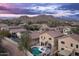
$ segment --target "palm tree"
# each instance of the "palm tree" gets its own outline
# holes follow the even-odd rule
[[[28,32],[24,33],[21,35],[21,37],[19,43],[19,49],[24,51],[25,55],[26,55],[25,51],[26,53],[26,50],[30,50],[30,46],[31,40]]]

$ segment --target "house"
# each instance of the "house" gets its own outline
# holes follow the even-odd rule
[[[17,29],[19,28],[15,29],[10,29],[10,33],[17,33],[20,32],[18,33],[22,32],[26,32],[26,29],[21,29],[23,28]]]
[[[59,26],[57,27],[49,27],[49,31],[61,31],[59,32],[63,33],[64,26]]]
[[[63,31],[64,26],[63,28],[63,26],[54,27],[50,27],[46,24],[41,24],[40,32],[41,31]]]
[[[79,26],[79,22],[72,22],[72,24],[70,25],[75,26]]]
[[[8,25],[6,24],[0,23],[0,30],[8,30],[8,27],[7,29]]]
[[[9,31],[11,34],[15,34],[20,38],[21,37],[21,33],[24,32],[28,31],[20,26],[9,26],[7,27]]]
[[[71,27],[69,26],[65,26],[63,29],[63,34],[66,35],[71,34]]]
[[[8,26],[9,29],[17,29],[18,28],[19,29],[23,27],[19,26],[16,26],[12,25],[14,26]]]
[[[64,35],[60,32],[58,31],[47,31],[42,33],[41,33],[39,37],[39,40],[40,46],[44,46],[48,48],[50,48],[51,52],[51,55],[53,55],[57,49],[58,45],[58,40],[56,38]]]
[[[40,31],[59,31],[65,35],[71,34],[70,33],[72,27],[70,26],[62,26],[54,27],[50,27],[45,24],[42,24],[41,29],[40,27]]]
[[[58,54],[61,55],[67,56],[72,55],[74,55],[79,56],[79,35],[73,34],[69,35],[71,36],[66,36],[58,38],[58,52],[59,50]]]
[[[21,37],[21,33],[24,32],[28,31],[27,30],[22,28],[20,29],[16,28],[18,29],[11,29],[9,30],[11,34],[16,33],[19,38]]]
[[[41,24],[40,32],[41,31],[45,31],[49,30],[49,28],[47,24]]]

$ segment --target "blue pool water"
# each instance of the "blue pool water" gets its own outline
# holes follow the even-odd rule
[[[32,54],[35,56],[39,56],[41,52],[40,50],[39,52],[39,48],[35,47],[33,48],[32,49]]]

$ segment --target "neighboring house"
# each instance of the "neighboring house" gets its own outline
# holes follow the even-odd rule
[[[64,26],[59,26],[55,28],[57,29],[55,30],[61,31],[59,32],[63,33]]]
[[[41,31],[45,31],[49,30],[49,26],[46,24],[41,24],[40,32]]]
[[[41,33],[37,31],[32,31],[30,34],[30,36],[32,40],[31,43],[32,41],[31,46],[35,46],[39,45],[39,36]]]
[[[19,24],[19,26],[23,26],[27,24],[25,23],[21,23],[23,24]]]
[[[25,29],[24,29],[20,26],[8,26],[4,24],[2,28],[6,29],[4,30],[9,30],[10,33],[13,34],[11,33],[16,33],[18,37],[21,37],[21,32],[25,32],[27,30]],[[1,25],[0,24],[0,26],[1,26]]]
[[[63,33],[64,26],[59,26],[57,27],[49,27],[49,31],[61,31],[59,32]]]
[[[30,25],[35,25],[39,27],[41,27],[41,24],[32,24]]]
[[[40,31],[59,31],[64,34],[66,35],[70,34],[71,28],[71,26],[63,26],[53,27],[49,27],[45,24],[41,24],[43,25],[41,26]]]
[[[69,26],[59,26],[55,28],[57,29],[55,30],[59,31],[65,35],[71,34],[71,28],[73,27]]]
[[[71,34],[71,27],[67,26],[66,28],[66,25],[63,29],[63,34],[67,35],[70,34]]]
[[[17,29],[19,28],[15,29],[10,29],[10,33],[17,33],[20,32],[18,33],[22,32],[26,32],[26,29],[21,29],[23,28]]]
[[[17,29],[18,28],[19,29],[23,27],[20,26],[8,26],[9,29]]]
[[[75,26],[79,26],[79,22],[72,22],[72,24],[70,25]]]
[[[63,31],[63,26],[55,27],[50,27],[46,24],[41,24],[40,32],[41,31]]]
[[[58,38],[58,47],[59,55],[67,56],[70,55],[75,55],[79,56],[79,35],[73,34],[69,35],[71,36],[66,36]]]
[[[47,32],[42,32],[44,33],[40,34],[39,39],[40,46],[44,46],[48,48],[50,48],[52,55],[54,54],[57,49],[58,45],[58,40],[56,38],[64,35],[60,32],[56,31],[45,31]]]
[[[8,27],[7,29],[8,25],[6,24],[1,23],[0,26],[0,30],[8,30]]]
[[[19,28],[15,29],[11,29],[9,30],[11,34],[14,33],[16,33],[19,38],[21,38],[21,34],[22,32],[26,32],[27,30],[22,28],[18,29]]]

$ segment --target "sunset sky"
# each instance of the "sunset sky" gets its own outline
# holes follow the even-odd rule
[[[69,3],[0,3],[0,17],[18,17],[22,15],[37,15],[44,14],[48,14],[52,15],[56,17],[70,17],[76,19],[77,18],[78,20],[79,16],[79,4],[75,3],[77,4],[73,3],[75,4]]]

